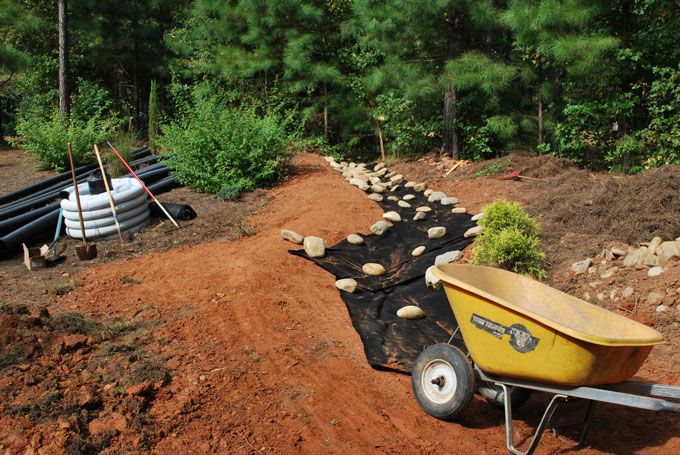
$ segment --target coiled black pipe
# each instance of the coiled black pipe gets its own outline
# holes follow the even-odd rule
[[[18,229],[22,226],[38,218],[59,208],[59,204],[55,203],[17,216],[6,220],[0,221],[0,236],[3,236]]]
[[[26,224],[20,228],[0,238],[0,257],[13,254],[19,250],[21,243],[25,243],[28,239],[35,241],[42,239],[53,233],[56,227],[60,213],[60,208],[56,209]]]
[[[71,179],[71,172],[68,171],[46,179],[44,180],[9,193],[0,196],[0,204],[6,204],[17,200],[27,195],[31,195],[52,185]],[[142,147],[132,152],[133,160],[138,160],[150,153],[150,149],[147,147]],[[81,173],[90,171],[98,167],[98,163],[93,163],[77,168],[76,169],[76,175],[80,175]]]

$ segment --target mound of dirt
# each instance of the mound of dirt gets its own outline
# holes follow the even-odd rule
[[[642,174],[631,176],[602,176],[582,170],[568,170],[557,175],[539,187],[540,197],[535,198],[527,207],[531,213],[542,217],[543,232],[550,237],[561,236],[568,232],[604,237],[609,240],[622,241],[631,244],[647,241],[657,235],[665,239],[675,239],[680,233],[680,166],[665,166]]]
[[[154,421],[148,410],[156,395],[170,380],[167,368],[144,348],[150,339],[144,323],[119,320],[98,321],[87,319],[78,313],[62,313],[53,317],[44,309],[37,315],[31,315],[26,306],[2,305],[0,311],[0,446],[12,453],[24,450],[28,440],[15,440],[16,429],[24,430],[33,449],[43,449],[51,453],[97,453],[108,448],[124,446],[147,450],[152,439],[151,427]],[[121,438],[125,438],[125,443],[117,444]]]

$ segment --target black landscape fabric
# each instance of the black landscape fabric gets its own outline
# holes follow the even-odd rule
[[[324,258],[308,258],[303,250],[292,250],[291,253],[310,260],[334,275],[336,279],[353,278],[359,283],[355,293],[339,292],[346,305],[353,324],[363,343],[367,359],[372,368],[396,371],[410,374],[420,352],[427,346],[448,341],[456,326],[456,322],[443,289],[436,290],[426,287],[424,277],[427,268],[434,264],[436,256],[453,250],[462,250],[471,243],[473,239],[464,237],[465,231],[476,225],[468,214],[452,214],[452,205],[445,206],[437,202],[429,203],[422,193],[409,188],[383,192],[384,200],[378,204],[386,211],[397,211],[403,220],[396,223],[383,235],[362,235],[366,241],[361,245],[354,245],[345,240],[327,249]],[[397,310],[406,305],[418,305],[426,315],[423,319],[411,320],[399,318],[396,314]],[[386,272],[383,276],[368,276],[362,272],[362,266],[370,261],[385,266]],[[412,193],[416,199],[409,200],[410,208],[403,208],[386,198],[391,195],[401,198]],[[427,234],[428,229],[437,226],[446,227],[446,235],[442,238],[429,240]],[[427,206],[432,209],[425,220],[412,221],[419,206]],[[421,245],[427,246],[425,253],[418,257],[411,256],[412,250]]]

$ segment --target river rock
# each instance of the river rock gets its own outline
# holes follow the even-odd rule
[[[445,197],[441,199],[440,203],[443,205],[454,205],[459,203],[459,201],[457,198],[453,197]]]
[[[452,209],[451,213],[458,214],[465,214],[467,211],[468,210],[464,207],[456,207]]]
[[[664,296],[660,293],[655,291],[653,291],[648,294],[647,298],[647,302],[650,304],[655,304],[660,301],[663,297]]]
[[[385,221],[381,220],[373,224],[370,228],[371,232],[377,235],[381,235],[385,233],[389,228],[389,226]]]
[[[441,226],[437,226],[439,227],[435,227],[428,229],[428,238],[431,239],[435,239],[443,237],[446,233],[446,228]]]
[[[412,206],[408,202],[401,200],[400,200],[397,202],[399,207],[406,208],[411,208]]]
[[[634,291],[635,290],[631,287],[627,287],[623,289],[622,293],[622,297],[627,299],[631,297],[633,295]]]
[[[363,186],[367,186],[367,182],[361,179],[354,177],[352,177],[349,181],[349,183],[355,186],[359,187]]]
[[[590,266],[593,262],[594,261],[590,258],[585,258],[585,259],[581,261],[575,262],[569,267],[574,274],[579,275],[586,272]]]
[[[436,256],[434,264],[437,265],[449,264],[458,260],[462,257],[462,251],[455,250]]]
[[[417,207],[416,210],[418,212],[429,212],[433,210],[428,206],[419,206],[421,207]]]
[[[428,197],[435,191],[431,189],[428,189],[424,191],[424,196],[427,197]]]
[[[680,257],[680,242],[674,241],[666,241],[668,242],[663,242],[657,247],[656,252],[657,255],[666,259],[669,259],[673,257]]]
[[[439,289],[442,286],[440,278],[435,275],[433,271],[433,270],[435,266],[431,266],[426,270],[425,277],[425,282],[427,287],[431,287],[435,289]]]
[[[372,185],[378,185],[382,184],[382,182],[380,178],[374,175],[370,175],[372,176],[369,176],[369,180]]]
[[[397,311],[397,316],[401,318],[408,319],[419,319],[424,318],[425,314],[422,309],[417,306],[413,305],[409,305],[401,308]]]
[[[394,223],[395,222],[400,222],[401,220],[401,216],[395,211],[390,211],[383,214],[383,218]]]
[[[324,159],[326,162],[330,164],[331,162],[335,162],[335,158],[331,156],[325,156]]]
[[[476,221],[474,222],[481,220],[484,216],[484,212],[481,212],[475,215],[471,218],[471,221]]]
[[[628,251],[629,250],[619,246],[613,246],[610,251],[614,256],[619,257],[626,255]]]
[[[417,183],[413,186],[413,190],[419,192],[424,191],[426,187],[425,183]]]
[[[337,288],[344,291],[349,293],[353,293],[356,290],[357,286],[357,281],[351,278],[344,278],[346,279],[341,279],[336,281],[335,284]]]
[[[340,164],[334,161],[332,161],[331,163],[330,161],[330,166],[336,171],[342,168]]]
[[[432,203],[434,202],[438,202],[445,198],[446,198],[446,194],[442,192],[436,191],[437,192],[432,192],[428,197],[428,202]]]
[[[464,237],[467,238],[471,237],[475,237],[483,232],[483,227],[481,226],[474,226],[466,231],[464,234]]]
[[[296,244],[301,245],[303,244],[304,240],[304,236],[292,230],[288,229],[282,229],[281,234],[284,239]]]
[[[384,168],[385,168],[385,164],[381,162],[377,164],[376,164],[373,169],[374,172],[377,172]]]
[[[635,266],[642,263],[643,258],[647,251],[647,247],[640,247],[629,252],[624,259],[623,265],[627,267]]]
[[[347,236],[347,240],[350,244],[359,245],[364,243],[364,239],[360,236],[356,234],[351,234]]]
[[[416,183],[412,181],[409,181],[404,184],[405,189],[406,188],[412,188],[414,187]]]
[[[659,266],[655,266],[655,267],[650,268],[647,273],[649,277],[655,277],[661,275],[664,271],[664,269],[663,268]]]
[[[376,193],[372,193],[368,195],[368,198],[376,202],[380,202],[383,201],[384,197],[381,195]]]
[[[384,176],[388,171],[388,169],[386,168],[379,169],[381,170],[375,172],[375,176],[376,175],[380,177]]]
[[[420,256],[425,252],[426,248],[425,246],[418,246],[411,253],[413,257],[417,257]]]
[[[664,305],[660,305],[656,307],[656,312],[661,312],[659,313],[666,312],[668,309],[668,307]]]
[[[395,185],[390,188],[390,191],[395,192],[401,189],[400,185]]]
[[[398,197],[394,195],[389,195],[391,196],[387,196],[387,200],[395,202],[396,202],[400,199]]]
[[[600,274],[600,278],[603,279],[608,279],[612,277],[618,269],[618,267],[614,266],[616,267],[613,267],[604,271]]]
[[[401,174],[397,174],[392,176],[388,180],[394,184],[394,183],[398,183],[402,181],[403,180],[403,176]]]
[[[371,186],[371,190],[376,193],[382,193],[385,191],[385,187],[379,184],[376,184]]]
[[[375,276],[379,276],[384,274],[385,272],[385,268],[381,265],[377,263],[367,263],[363,265],[362,270],[365,274]]]
[[[419,211],[421,212],[416,212],[413,218],[413,221],[421,221],[426,219],[427,217],[427,216],[426,212],[425,212]]]
[[[311,258],[319,258],[325,256],[325,246],[323,238],[312,236],[308,236],[304,238],[303,245],[305,251],[307,255]]]
[[[412,194],[405,194],[402,199],[405,201],[407,201],[415,199],[416,196]]]
[[[357,167],[357,164],[353,162],[350,162],[349,164],[349,168],[352,169]]]
[[[662,238],[658,236],[653,238],[650,242],[648,246],[648,251],[654,254],[663,241]]]

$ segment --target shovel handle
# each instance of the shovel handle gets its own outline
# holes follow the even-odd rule
[[[83,241],[85,246],[87,246],[87,242],[85,229],[80,199],[77,179],[76,177],[72,154],[72,144],[68,142],[68,155],[70,164],[73,183],[75,192],[80,224],[83,237]]]

